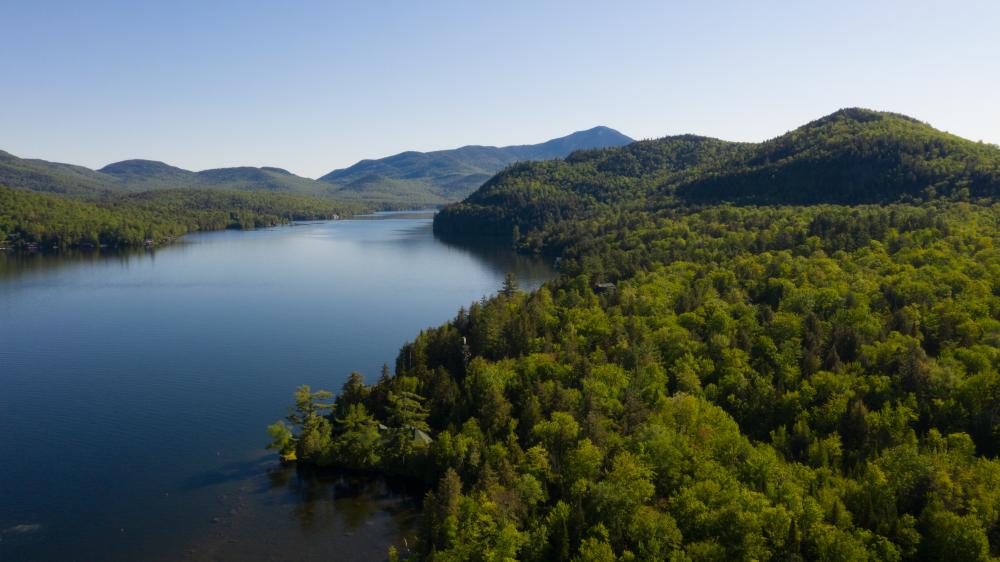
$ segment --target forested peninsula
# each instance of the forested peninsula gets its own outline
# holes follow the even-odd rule
[[[266,227],[298,220],[330,219],[361,210],[364,206],[334,200],[280,193],[224,190],[172,189],[90,199],[73,198],[54,194],[30,192],[0,186],[0,247],[11,250],[83,247],[108,247],[119,248],[156,245],[173,240],[187,232],[233,228],[244,229]]]
[[[574,154],[563,161],[512,165],[464,201],[440,212],[434,226],[441,232],[509,235],[521,250],[559,256],[560,277],[527,294],[510,277],[499,293],[459,311],[452,321],[419,334],[372,385],[355,373],[337,394],[300,387],[291,416],[269,428],[273,448],[297,463],[400,475],[426,483],[419,543],[389,556],[427,560],[692,560],[987,560],[1000,555],[1000,224],[1000,148],[953,137],[904,116],[851,108],[836,113],[769,142],[747,145],[687,135]]]

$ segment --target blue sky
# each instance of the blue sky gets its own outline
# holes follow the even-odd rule
[[[638,139],[690,132],[736,140],[767,139],[844,106],[862,106],[905,113],[973,140],[1000,141],[1000,1],[734,2],[484,2],[384,1],[332,2],[92,1],[0,0],[0,148],[19,155],[99,167],[126,158],[152,158],[194,170],[233,165],[275,165],[312,178],[365,157],[381,157],[408,149],[433,150],[466,144],[530,144],[603,123]]]

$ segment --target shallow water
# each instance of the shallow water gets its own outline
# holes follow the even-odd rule
[[[498,290],[506,271],[516,271],[524,286],[534,287],[554,274],[549,266],[489,243],[458,247],[433,237],[429,215],[387,215],[371,220],[320,222],[257,231],[196,234],[156,251],[101,256],[96,253],[0,257],[0,483],[0,560],[228,560],[317,559],[364,560],[383,557],[390,543],[401,543],[413,527],[416,500],[383,480],[313,478],[279,466],[263,448],[266,425],[284,415],[293,390],[299,383],[336,390],[354,369],[375,380],[383,362],[392,365],[399,347],[423,328],[448,320],[460,307]]]

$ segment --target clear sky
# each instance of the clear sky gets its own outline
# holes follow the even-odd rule
[[[235,165],[274,165],[312,178],[364,158],[380,157],[406,150],[433,150],[466,144],[531,144],[603,123],[638,139],[690,132],[736,140],[763,140],[845,106],[862,106],[905,113],[970,139],[1000,143],[1000,1],[836,1],[562,2],[532,1],[460,2],[360,0],[354,3],[278,1],[96,1],[0,0],[0,148],[14,154],[97,167],[126,158],[151,158],[194,170]]]

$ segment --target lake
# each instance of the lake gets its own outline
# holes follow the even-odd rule
[[[462,307],[498,290],[507,271],[513,271],[528,289],[555,275],[549,265],[495,244],[453,245],[433,236],[430,215],[388,213],[362,219],[299,224],[266,230],[199,233],[157,250],[117,254],[0,256],[0,560],[363,560],[383,558],[389,545],[412,541],[419,498],[387,480],[305,475],[278,465],[275,455],[264,450],[266,425],[285,415],[296,385],[337,390],[353,369],[374,383],[384,362],[392,366],[400,346],[424,328],[446,322]]]

